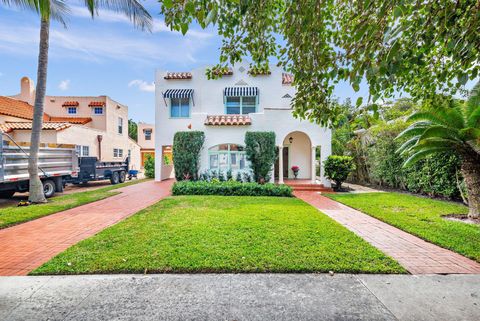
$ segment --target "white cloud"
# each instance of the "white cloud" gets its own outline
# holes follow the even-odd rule
[[[64,80],[63,80],[59,83],[58,88],[63,91],[65,91],[69,89],[70,84],[70,80],[68,79]]]
[[[128,87],[139,87],[137,88],[141,91],[150,92],[154,92],[155,90],[155,86],[154,82],[149,83],[143,80],[137,79],[136,79],[129,82]]]

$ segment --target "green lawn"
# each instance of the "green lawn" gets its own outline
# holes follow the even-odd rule
[[[46,204],[31,205],[27,207],[21,207],[13,206],[0,209],[0,229],[25,222],[62,211],[102,199],[118,194],[119,193],[113,190],[123,187],[145,181],[146,180],[133,180],[121,184],[113,185],[98,189],[54,197],[50,199]]]
[[[405,273],[404,269],[395,261],[311,206],[298,199],[269,197],[180,196],[167,198],[98,234],[75,245],[31,273],[34,274],[132,273],[177,272],[326,272],[332,270],[337,272],[392,273]]]
[[[367,193],[365,194],[333,194],[325,195],[331,198],[363,212],[437,245],[454,251],[480,262],[480,226],[447,220],[441,217],[444,215],[453,214],[467,214],[468,208],[460,204],[421,197],[406,194],[394,193]]]

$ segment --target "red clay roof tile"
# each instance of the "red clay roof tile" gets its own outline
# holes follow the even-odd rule
[[[204,123],[205,125],[210,126],[219,126],[226,125],[224,126],[247,125],[251,125],[251,118],[247,115],[208,115]]]

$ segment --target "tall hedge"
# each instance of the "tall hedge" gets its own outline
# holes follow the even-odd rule
[[[251,163],[251,167],[255,181],[260,183],[269,181],[270,177],[270,171],[271,171],[276,158],[275,133],[273,132],[247,132],[245,136],[245,143],[247,160]]]
[[[203,132],[199,131],[187,131],[183,132],[177,132],[174,137],[173,146],[173,160],[175,172],[176,181],[189,180],[197,180],[200,166],[200,153],[203,147],[205,136]]]

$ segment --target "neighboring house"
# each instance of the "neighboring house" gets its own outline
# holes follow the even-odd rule
[[[141,159],[141,168],[143,168],[145,161],[149,155],[155,158],[155,135],[154,133],[155,129],[155,125],[139,122],[137,125],[137,141],[140,147]]]
[[[168,72],[160,70],[156,72],[156,129],[155,133],[156,155],[156,180],[162,180],[173,176],[171,165],[164,165],[164,155],[171,153],[174,134],[178,131],[196,130],[205,132],[205,143],[201,155],[201,170],[241,171],[248,168],[245,153],[244,139],[246,131],[273,131],[276,135],[276,141],[279,151],[279,156],[274,168],[274,179],[283,184],[284,179],[294,177],[291,167],[295,165],[301,167],[298,178],[316,181],[316,150],[320,149],[321,163],[331,154],[331,130],[305,120],[300,120],[293,117],[290,103],[296,92],[292,84],[292,76],[275,67],[266,75],[250,75],[248,64],[243,63],[234,66],[219,79],[207,80],[204,67],[190,72]],[[320,181],[326,186],[330,186],[329,180],[325,179],[322,165],[320,172]]]
[[[46,96],[44,111],[44,124],[41,137],[41,143],[62,143],[75,144],[79,156],[95,156],[104,161],[114,161],[121,160],[130,155],[132,168],[140,169],[140,146],[128,137],[128,107],[112,100],[107,96],[71,96],[67,97],[59,96]],[[31,123],[33,116],[33,105],[35,98],[34,84],[31,79],[24,77],[21,81],[21,94],[9,97],[0,97],[0,127],[3,132],[7,132],[16,142],[30,142],[31,130]]]

